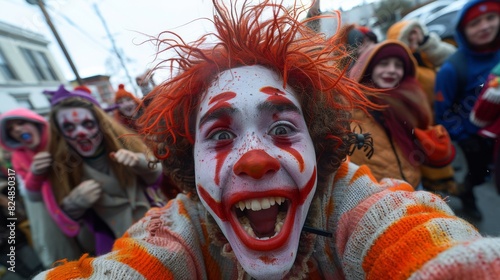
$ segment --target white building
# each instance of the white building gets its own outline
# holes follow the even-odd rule
[[[42,92],[45,90],[53,90],[62,84],[69,86],[53,56],[48,49],[49,41],[41,35],[12,25],[0,22],[0,114],[6,111],[17,108],[22,107],[30,109],[42,115],[46,115],[49,111],[49,100]]]

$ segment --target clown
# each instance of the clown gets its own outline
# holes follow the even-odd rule
[[[216,79],[202,99],[196,121],[196,140],[194,146],[195,170],[206,170],[196,173],[197,191],[203,203],[214,218],[229,242],[236,245],[232,248],[247,270],[251,270],[254,277],[258,275],[273,278],[280,278],[289,270],[295,258],[300,235],[316,186],[316,167],[314,146],[306,125],[300,104],[293,89],[284,89],[282,79],[273,71],[261,66],[245,66],[224,71]],[[267,255],[272,255],[275,265],[269,266]]]
[[[140,120],[142,130],[170,178],[185,190],[161,209],[153,209],[116,242],[112,253],[96,258],[81,258],[40,274],[34,279],[96,279],[100,278],[167,279],[381,279],[433,278],[441,275],[470,278],[477,272],[486,273],[498,267],[499,239],[481,237],[471,225],[455,216],[444,201],[428,192],[414,192],[409,183],[387,178],[378,183],[367,167],[359,167],[345,160],[352,141],[349,110],[374,106],[360,91],[354,81],[348,79],[334,62],[348,55],[335,43],[339,38],[326,39],[297,20],[295,11],[267,0],[254,5],[213,0],[215,30],[219,41],[202,49],[206,37],[187,45],[181,40],[159,40],[167,44],[165,53],[178,53],[168,63],[178,63],[174,77],[155,88],[150,95],[152,99]],[[480,265],[458,266],[462,256]],[[486,251],[492,252],[491,258],[477,257]]]
[[[53,214],[61,212],[66,214],[77,224],[63,229],[66,235],[73,237],[78,235],[78,240],[85,251],[99,255],[109,251],[115,238],[121,236],[130,225],[143,216],[150,206],[145,191],[148,185],[154,184],[161,174],[161,168],[157,166],[151,170],[147,156],[149,152],[141,140],[131,137],[122,140],[119,136],[130,132],[107,115],[92,96],[84,92],[78,91],[68,92],[62,85],[56,92],[45,92],[52,95],[50,119],[51,139],[47,153],[52,163],[42,174],[46,176],[54,187],[45,191],[51,194],[46,196],[52,199],[46,203]],[[38,185],[28,186],[31,191],[41,191]],[[80,231],[90,230],[93,234],[79,235]]]
[[[143,110],[139,110],[140,100],[131,93],[125,90],[125,86],[121,83],[115,95],[115,104],[119,107],[115,112],[115,117],[120,123],[124,125],[128,128],[134,131],[139,130],[136,124],[136,120],[140,115]]]

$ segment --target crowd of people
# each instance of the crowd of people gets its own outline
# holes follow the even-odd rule
[[[8,182],[10,168],[17,171],[20,212],[18,232],[21,242],[38,257],[40,264],[26,263],[24,272],[35,279],[468,279],[492,279],[491,275],[500,275],[500,237],[483,237],[471,223],[482,219],[473,188],[483,183],[491,170],[500,195],[500,170],[495,169],[500,157],[500,29],[500,3],[496,0],[470,0],[456,17],[456,46],[445,42],[417,21],[399,21],[388,29],[386,38],[377,38],[369,28],[352,24],[338,27],[338,32],[329,39],[317,31],[322,16],[319,0],[314,1],[304,20],[298,7],[292,8],[264,0],[254,5],[245,2],[214,0],[214,32],[189,44],[173,32],[174,39],[162,40],[163,51],[177,54],[163,62],[172,66],[172,77],[158,85],[144,82],[155,71],[148,71],[137,80],[149,94],[140,99],[119,84],[112,109],[104,110],[86,87],[46,91],[51,107],[47,119],[28,109],[14,109],[0,115],[1,168],[3,181]],[[467,172],[463,182],[455,179],[452,163],[459,148],[465,156]],[[441,195],[460,197],[465,216],[456,216]],[[8,209],[7,183],[2,183],[1,210]],[[0,233],[3,257],[7,254],[7,232]],[[213,45],[202,44],[212,34],[220,41]]]

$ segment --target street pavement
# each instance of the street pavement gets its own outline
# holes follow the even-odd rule
[[[486,182],[481,185],[475,187],[474,190],[477,200],[477,205],[483,215],[482,221],[475,221],[467,218],[467,216],[463,214],[460,200],[456,197],[450,196],[449,198],[445,199],[454,211],[456,215],[464,218],[474,225],[483,235],[499,237],[500,235],[500,195],[496,190],[492,176],[490,176]],[[457,155],[453,164],[456,170],[455,177],[458,182],[462,182],[465,175],[466,165],[464,161],[463,155],[459,149],[457,149]]]

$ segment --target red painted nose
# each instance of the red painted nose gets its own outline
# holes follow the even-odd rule
[[[280,168],[280,164],[278,160],[272,157],[263,150],[251,150],[243,155],[234,166],[233,170],[236,175],[241,175],[245,174],[255,179],[259,179],[263,177],[266,173],[271,172],[277,172]]]

